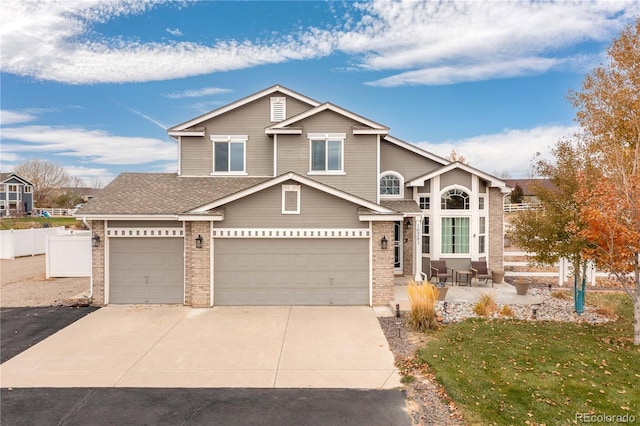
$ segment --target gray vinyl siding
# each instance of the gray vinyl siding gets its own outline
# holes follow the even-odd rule
[[[422,187],[418,187],[417,190],[418,194],[429,194],[430,192],[430,181],[426,181],[424,185]]]
[[[378,178],[376,174],[376,148],[377,135],[353,135],[353,126],[361,124],[331,111],[324,111],[295,124],[303,126],[304,130],[302,135],[278,135],[278,161],[277,165],[278,175],[291,171],[304,176],[308,174],[310,166],[310,145],[307,133],[345,133],[343,166],[346,175],[330,175],[314,174],[309,176],[315,180],[368,200],[376,202],[378,187]]]
[[[149,220],[145,221],[127,220],[109,220],[107,226],[110,227],[140,228],[157,228],[155,227],[164,228],[171,227],[182,228],[183,226],[182,222],[176,221],[157,221]]]
[[[479,187],[479,188],[478,192],[481,194],[485,194],[487,191],[487,182],[480,180]]]
[[[277,92],[261,98],[197,125],[205,127],[205,137],[183,137],[181,147],[181,174],[186,175],[209,176],[213,170],[213,144],[210,139],[210,135],[249,135],[245,146],[246,164],[246,171],[249,176],[273,176],[273,138],[265,135],[265,128],[273,124],[270,120],[270,98],[286,95]],[[286,111],[288,117],[298,114],[312,107],[293,98],[287,97]]]
[[[181,175],[205,176],[209,176],[213,169],[212,163],[213,159],[213,145],[209,138],[197,137],[182,137],[180,145],[181,151],[180,159],[181,163]]]
[[[453,169],[441,175],[440,180],[440,187],[445,188],[451,185],[455,185],[455,184],[464,186],[470,190],[472,186],[472,175],[464,170],[458,169]]]
[[[357,212],[358,206],[307,186],[301,185],[300,194],[301,203],[300,214],[282,214],[282,190],[281,185],[276,185],[252,195],[230,203],[224,206],[224,220],[215,224],[215,228],[275,228],[279,227],[290,228],[366,228],[369,223],[359,221]]]
[[[400,173],[405,178],[405,182],[412,179],[423,176],[443,166],[429,159],[391,143],[387,141],[381,140],[380,147],[380,172],[393,171]]]

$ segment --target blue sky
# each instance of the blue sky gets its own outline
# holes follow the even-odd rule
[[[575,132],[574,111],[565,98],[569,89],[579,89],[586,72],[605,61],[605,49],[624,26],[640,15],[640,3],[635,1],[569,2],[321,2],[107,1],[93,0],[73,1],[3,0],[0,5],[1,131],[0,171],[10,171],[19,163],[34,158],[54,161],[87,183],[107,183],[122,171],[176,172],[177,146],[164,129],[278,83],[321,102],[331,102],[389,127],[394,136],[445,157],[455,148],[472,166],[498,176],[527,177],[531,172],[531,160],[537,151],[547,155],[549,146]]]

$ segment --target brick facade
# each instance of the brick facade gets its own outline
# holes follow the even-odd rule
[[[185,304],[195,307],[211,307],[211,270],[210,266],[211,238],[210,222],[185,222]],[[203,239],[202,248],[196,248],[196,238],[200,235]]]
[[[96,306],[103,306],[105,303],[105,246],[106,242],[105,231],[105,221],[92,221],[91,226],[93,235],[97,235],[100,239],[100,243],[98,247],[92,247],[92,298],[91,303]]]
[[[394,222],[373,222],[372,227],[372,237],[371,241],[372,249],[372,302],[374,306],[378,305],[387,305],[394,300],[394,253],[393,246]],[[386,250],[381,249],[381,240],[384,236],[388,241],[388,245]]]
[[[504,216],[503,195],[499,188],[489,188],[489,231],[488,246],[489,250],[488,263],[488,267],[493,270],[504,270],[503,258],[504,244],[504,232],[503,228]]]
[[[415,274],[414,267],[414,250],[415,240],[414,236],[415,232],[415,218],[406,218],[403,222],[403,239],[402,243],[403,251],[403,275],[414,276]],[[408,223],[411,226],[407,226]]]

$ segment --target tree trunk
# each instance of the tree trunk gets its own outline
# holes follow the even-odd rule
[[[640,345],[640,299],[636,298],[634,302],[634,345]]]

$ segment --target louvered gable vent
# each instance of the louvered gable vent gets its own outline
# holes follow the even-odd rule
[[[271,97],[271,122],[278,122],[283,121],[286,117],[286,97]]]

